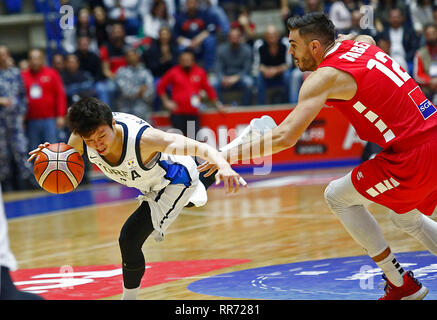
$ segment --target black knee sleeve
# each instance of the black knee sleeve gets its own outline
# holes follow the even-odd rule
[[[209,171],[204,171],[206,172],[201,172],[199,175],[199,179],[204,185],[206,190],[207,189],[211,186],[211,185],[215,183],[215,173],[207,177],[205,177],[205,174]]]

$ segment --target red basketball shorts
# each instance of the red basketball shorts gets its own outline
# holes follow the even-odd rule
[[[373,202],[380,204],[391,209],[397,213],[401,214],[416,209],[426,215],[431,215],[437,205],[437,135],[433,134],[425,137],[425,139],[415,139],[414,143],[399,144],[395,147],[391,147],[379,153],[376,157],[361,164],[352,171],[352,182],[357,191],[362,195]]]

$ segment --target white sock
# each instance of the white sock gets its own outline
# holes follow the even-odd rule
[[[121,300],[136,300],[140,287],[132,289],[128,289],[124,287],[123,288],[123,294]]]
[[[389,281],[394,285],[398,287],[402,286],[404,282],[403,280],[403,276],[405,272],[396,259],[393,253],[390,253],[386,258],[376,263],[382,270],[386,276]]]

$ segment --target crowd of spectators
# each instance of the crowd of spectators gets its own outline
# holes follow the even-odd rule
[[[257,26],[251,19],[251,13],[255,8],[248,5],[254,1],[197,0],[60,0],[61,4],[71,4],[75,13],[75,28],[63,30],[62,50],[47,58],[43,50],[31,49],[25,60],[13,61],[6,46],[0,47],[0,144],[9,150],[0,157],[0,181],[6,190],[24,188],[10,181],[18,178],[28,181],[23,187],[35,184],[29,178],[29,165],[24,163],[27,151],[44,141],[54,142],[65,141],[68,136],[64,118],[69,105],[84,96],[94,96],[105,102],[115,111],[129,112],[149,121],[152,111],[167,110],[170,114],[171,124],[186,134],[185,121],[194,121],[196,130],[200,127],[198,114],[205,108],[205,99],[222,113],[224,104],[245,106],[278,103],[296,103],[300,86],[307,75],[296,68],[288,51],[287,31],[276,24],[263,26],[263,33],[258,32]],[[378,45],[415,78],[432,101],[437,102],[437,1],[429,0],[341,0],[277,0],[284,26],[289,17],[315,11],[324,11],[333,21],[339,33],[369,34],[374,37]],[[268,96],[270,89],[281,93]],[[225,95],[229,90],[240,95]],[[13,163],[14,171],[7,165]],[[20,120],[7,122],[12,118]]]

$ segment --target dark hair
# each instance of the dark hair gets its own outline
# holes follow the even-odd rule
[[[86,137],[90,135],[102,124],[106,124],[112,127],[113,116],[110,107],[105,103],[95,98],[85,97],[73,104],[68,108],[67,119],[70,130],[74,133]]]
[[[163,4],[165,7],[165,11],[163,19],[167,21],[169,18],[168,14],[168,10],[166,2],[162,0],[155,0],[152,5],[150,11],[151,15],[154,16],[156,15],[156,11],[158,8],[158,6]]]
[[[195,55],[195,51],[193,49],[189,48],[185,48],[181,50],[179,54],[180,55],[187,53],[190,54]]]
[[[435,28],[433,29],[437,30],[437,24],[433,23],[428,23],[423,26],[423,30],[424,32],[427,31],[428,28]]]
[[[327,45],[335,40],[335,27],[333,23],[325,13],[321,12],[312,12],[306,14],[302,16],[296,16],[290,17],[287,21],[287,26],[289,30],[299,29],[299,35],[303,37],[310,35],[315,39],[319,40],[323,45]]]

